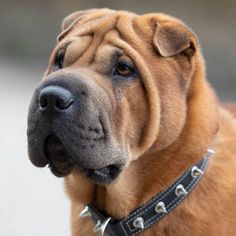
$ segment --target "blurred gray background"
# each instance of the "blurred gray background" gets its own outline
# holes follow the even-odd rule
[[[63,18],[71,12],[88,8],[105,7],[134,11],[138,13],[155,12],[162,12],[170,14],[183,20],[195,31],[200,40],[206,60],[208,78],[217,91],[222,100],[230,102],[236,101],[235,91],[236,87],[236,49],[235,45],[236,37],[236,2],[232,0],[217,1],[205,0],[192,1],[188,0],[171,1],[149,0],[92,0],[81,1],[43,0],[39,1],[27,0],[0,0],[0,103],[2,108],[0,112],[0,236],[70,236],[69,217],[69,202],[63,191],[62,180],[51,175],[47,169],[37,169],[31,165],[27,157],[26,135],[27,109],[33,90],[41,79],[47,64],[50,51],[53,47],[57,35],[60,31],[60,25]]]

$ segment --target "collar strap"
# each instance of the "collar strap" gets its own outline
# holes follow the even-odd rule
[[[181,203],[194,188],[198,183],[202,177],[207,167],[209,157],[215,152],[209,148],[203,159],[189,169],[181,175],[178,179],[162,192],[154,197],[149,201],[143,205],[139,207],[132,212],[126,217],[120,220],[116,220],[108,216],[102,214],[91,205],[86,206],[80,213],[80,217],[90,216],[91,218],[96,224],[94,228],[94,232],[99,232],[99,235],[102,236],[106,233],[111,236],[132,236],[137,234],[143,231],[158,221],[170,212]]]

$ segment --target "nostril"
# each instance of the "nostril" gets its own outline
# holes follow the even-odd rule
[[[74,100],[73,101],[72,95],[70,91],[64,88],[57,86],[47,86],[40,91],[38,101],[39,99],[39,107],[41,111],[44,111],[63,110],[67,109],[73,104]]]
[[[46,108],[47,106],[47,100],[44,98],[40,98],[39,101],[40,104],[40,108]]]
[[[65,99],[60,99],[60,98],[56,100],[55,104],[56,108],[59,108],[57,109],[63,110],[68,108],[72,105],[73,101],[72,99],[67,99],[69,100]]]

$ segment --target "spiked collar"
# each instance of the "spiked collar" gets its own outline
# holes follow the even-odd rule
[[[137,208],[126,217],[120,220],[116,220],[111,217],[102,214],[91,205],[87,205],[80,213],[80,217],[85,217],[89,216],[96,224],[94,228],[94,232],[99,232],[99,236],[104,236],[105,233],[111,236],[131,236],[136,235],[148,228],[152,225],[160,220],[166,215],[178,206],[190,193],[195,187],[198,183],[202,177],[207,167],[209,157],[215,152],[209,148],[203,158],[203,159],[183,173],[180,177],[162,192],[158,194],[146,203],[143,205]]]

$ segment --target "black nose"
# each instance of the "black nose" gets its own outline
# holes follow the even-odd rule
[[[68,109],[72,104],[73,102],[73,97],[71,93],[67,89],[57,86],[47,86],[40,91],[38,100],[39,102],[39,106],[42,111],[51,110],[60,110],[60,111]]]

